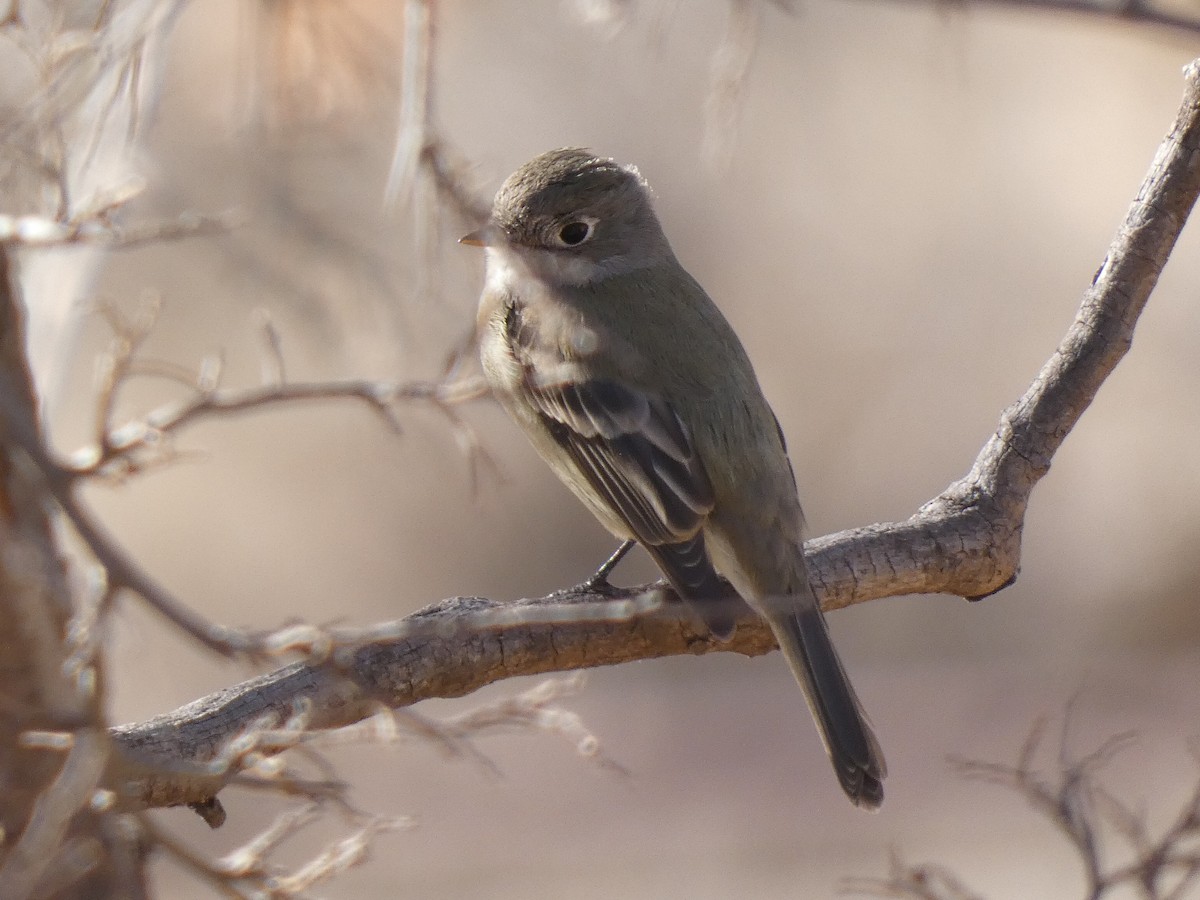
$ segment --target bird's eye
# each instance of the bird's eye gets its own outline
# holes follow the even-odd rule
[[[558,231],[558,238],[562,245],[571,247],[580,245],[589,239],[592,235],[594,227],[593,222],[584,220],[567,223]]]

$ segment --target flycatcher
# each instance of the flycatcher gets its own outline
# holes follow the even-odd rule
[[[737,335],[707,294],[678,262],[654,212],[649,187],[636,170],[577,148],[547,152],[518,169],[499,189],[488,223],[462,242],[487,247],[487,273],[477,318],[483,367],[495,395],[554,471],[615,537],[637,541],[650,553],[675,591],[698,611],[717,638],[728,638],[733,628],[722,574],[746,602],[767,621],[807,700],[842,788],[855,805],[876,809],[883,799],[884,758],[834,648],[805,568],[802,544],[803,517],[783,435]]]

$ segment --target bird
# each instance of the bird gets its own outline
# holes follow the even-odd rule
[[[657,217],[649,185],[636,168],[576,147],[545,152],[518,168],[499,188],[486,223],[460,242],[485,248],[485,275],[477,317],[481,364],[491,391],[552,470],[615,538],[643,546],[677,594],[694,609],[716,639],[728,640],[734,629],[727,584],[768,624],[804,695],[842,789],[854,805],[872,811],[881,805],[887,763],[832,641],[806,569],[803,550],[804,519],[782,429],[763,393],[746,351],[725,316],[677,259]]]

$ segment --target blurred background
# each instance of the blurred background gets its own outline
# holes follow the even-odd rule
[[[515,167],[545,149],[577,144],[640,166],[678,255],[736,325],[786,432],[813,534],[905,517],[960,475],[1061,338],[1178,107],[1184,65],[1200,53],[1200,35],[1066,15],[949,4],[816,0],[733,19],[725,3],[477,2],[434,5],[434,121],[484,200]],[[884,875],[891,855],[946,865],[982,897],[1082,897],[1079,863],[1053,830],[1013,793],[955,775],[949,755],[1012,763],[1038,717],[1052,716],[1041,760],[1084,755],[1120,731],[1139,736],[1106,770],[1106,785],[1162,827],[1200,776],[1189,748],[1200,730],[1200,464],[1200,246],[1187,229],[1139,325],[1134,347],[1066,443],[1031,499],[1019,582],[978,605],[940,596],[886,599],[833,614],[830,626],[889,757],[888,802],[876,817],[845,803],[783,660],[718,654],[593,671],[571,705],[626,774],[597,765],[551,734],[512,734],[482,740],[496,771],[443,755],[428,742],[346,747],[333,754],[359,805],[412,817],[415,828],[377,840],[373,860],[321,889],[322,896],[460,898],[830,897],[845,877]],[[128,219],[237,211],[231,232],[103,255],[84,292],[131,310],[152,293],[164,306],[145,353],[190,368],[220,352],[228,387],[258,384],[263,357],[257,324],[264,309],[279,331],[290,378],[433,377],[473,320],[483,258],[454,242],[466,224],[449,213],[431,221],[426,198],[384,202],[397,133],[404,31],[399,4],[211,1],[180,7],[155,75],[158,99],[132,166],[148,183]],[[612,540],[555,480],[497,408],[478,402],[465,411],[502,470],[472,491],[469,467],[441,416],[413,406],[400,437],[348,402],[241,417],[186,431],[180,464],[89,492],[92,503],[147,569],[209,618],[261,628],[294,619],[372,624],[451,595],[533,596],[580,581],[612,550]],[[198,652],[130,602],[113,633],[113,721],[141,720],[247,676]],[[54,439],[66,451],[92,439],[96,359],[110,338],[101,318],[72,312],[70,346],[45,366]],[[229,792],[229,825],[213,834],[190,812],[164,811],[159,820],[206,852],[223,853],[262,829],[285,804]],[[736,98],[712,93],[714,59],[735,60],[754,47]],[[122,396],[121,414],[134,417],[179,391],[141,382]],[[531,687],[513,682],[421,711],[448,715]],[[166,863],[154,869],[163,896],[199,896],[195,883]],[[654,568],[639,554],[617,572],[620,583],[653,578]],[[331,835],[315,830],[284,856],[299,861]],[[51,268],[81,251],[48,251]]]

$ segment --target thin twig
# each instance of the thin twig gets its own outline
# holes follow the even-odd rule
[[[128,249],[175,240],[223,234],[235,227],[238,221],[234,215],[211,216],[188,213],[168,221],[121,227],[102,217],[68,221],[32,215],[15,216],[0,213],[0,243],[14,243],[26,248],[48,248],[95,244],[111,249]]]
[[[100,474],[115,461],[128,458],[136,451],[159,446],[164,437],[175,434],[204,420],[265,411],[272,408],[304,403],[349,400],[361,402],[378,415],[392,431],[400,432],[402,427],[395,408],[399,403],[415,401],[427,402],[444,415],[457,430],[466,426],[453,410],[454,405],[485,397],[487,390],[481,379],[465,379],[452,384],[422,381],[398,382],[349,379],[334,381],[273,384],[241,389],[195,389],[191,397],[163,405],[143,418],[109,432],[105,445],[81,449],[72,454],[69,470],[75,477]]]

